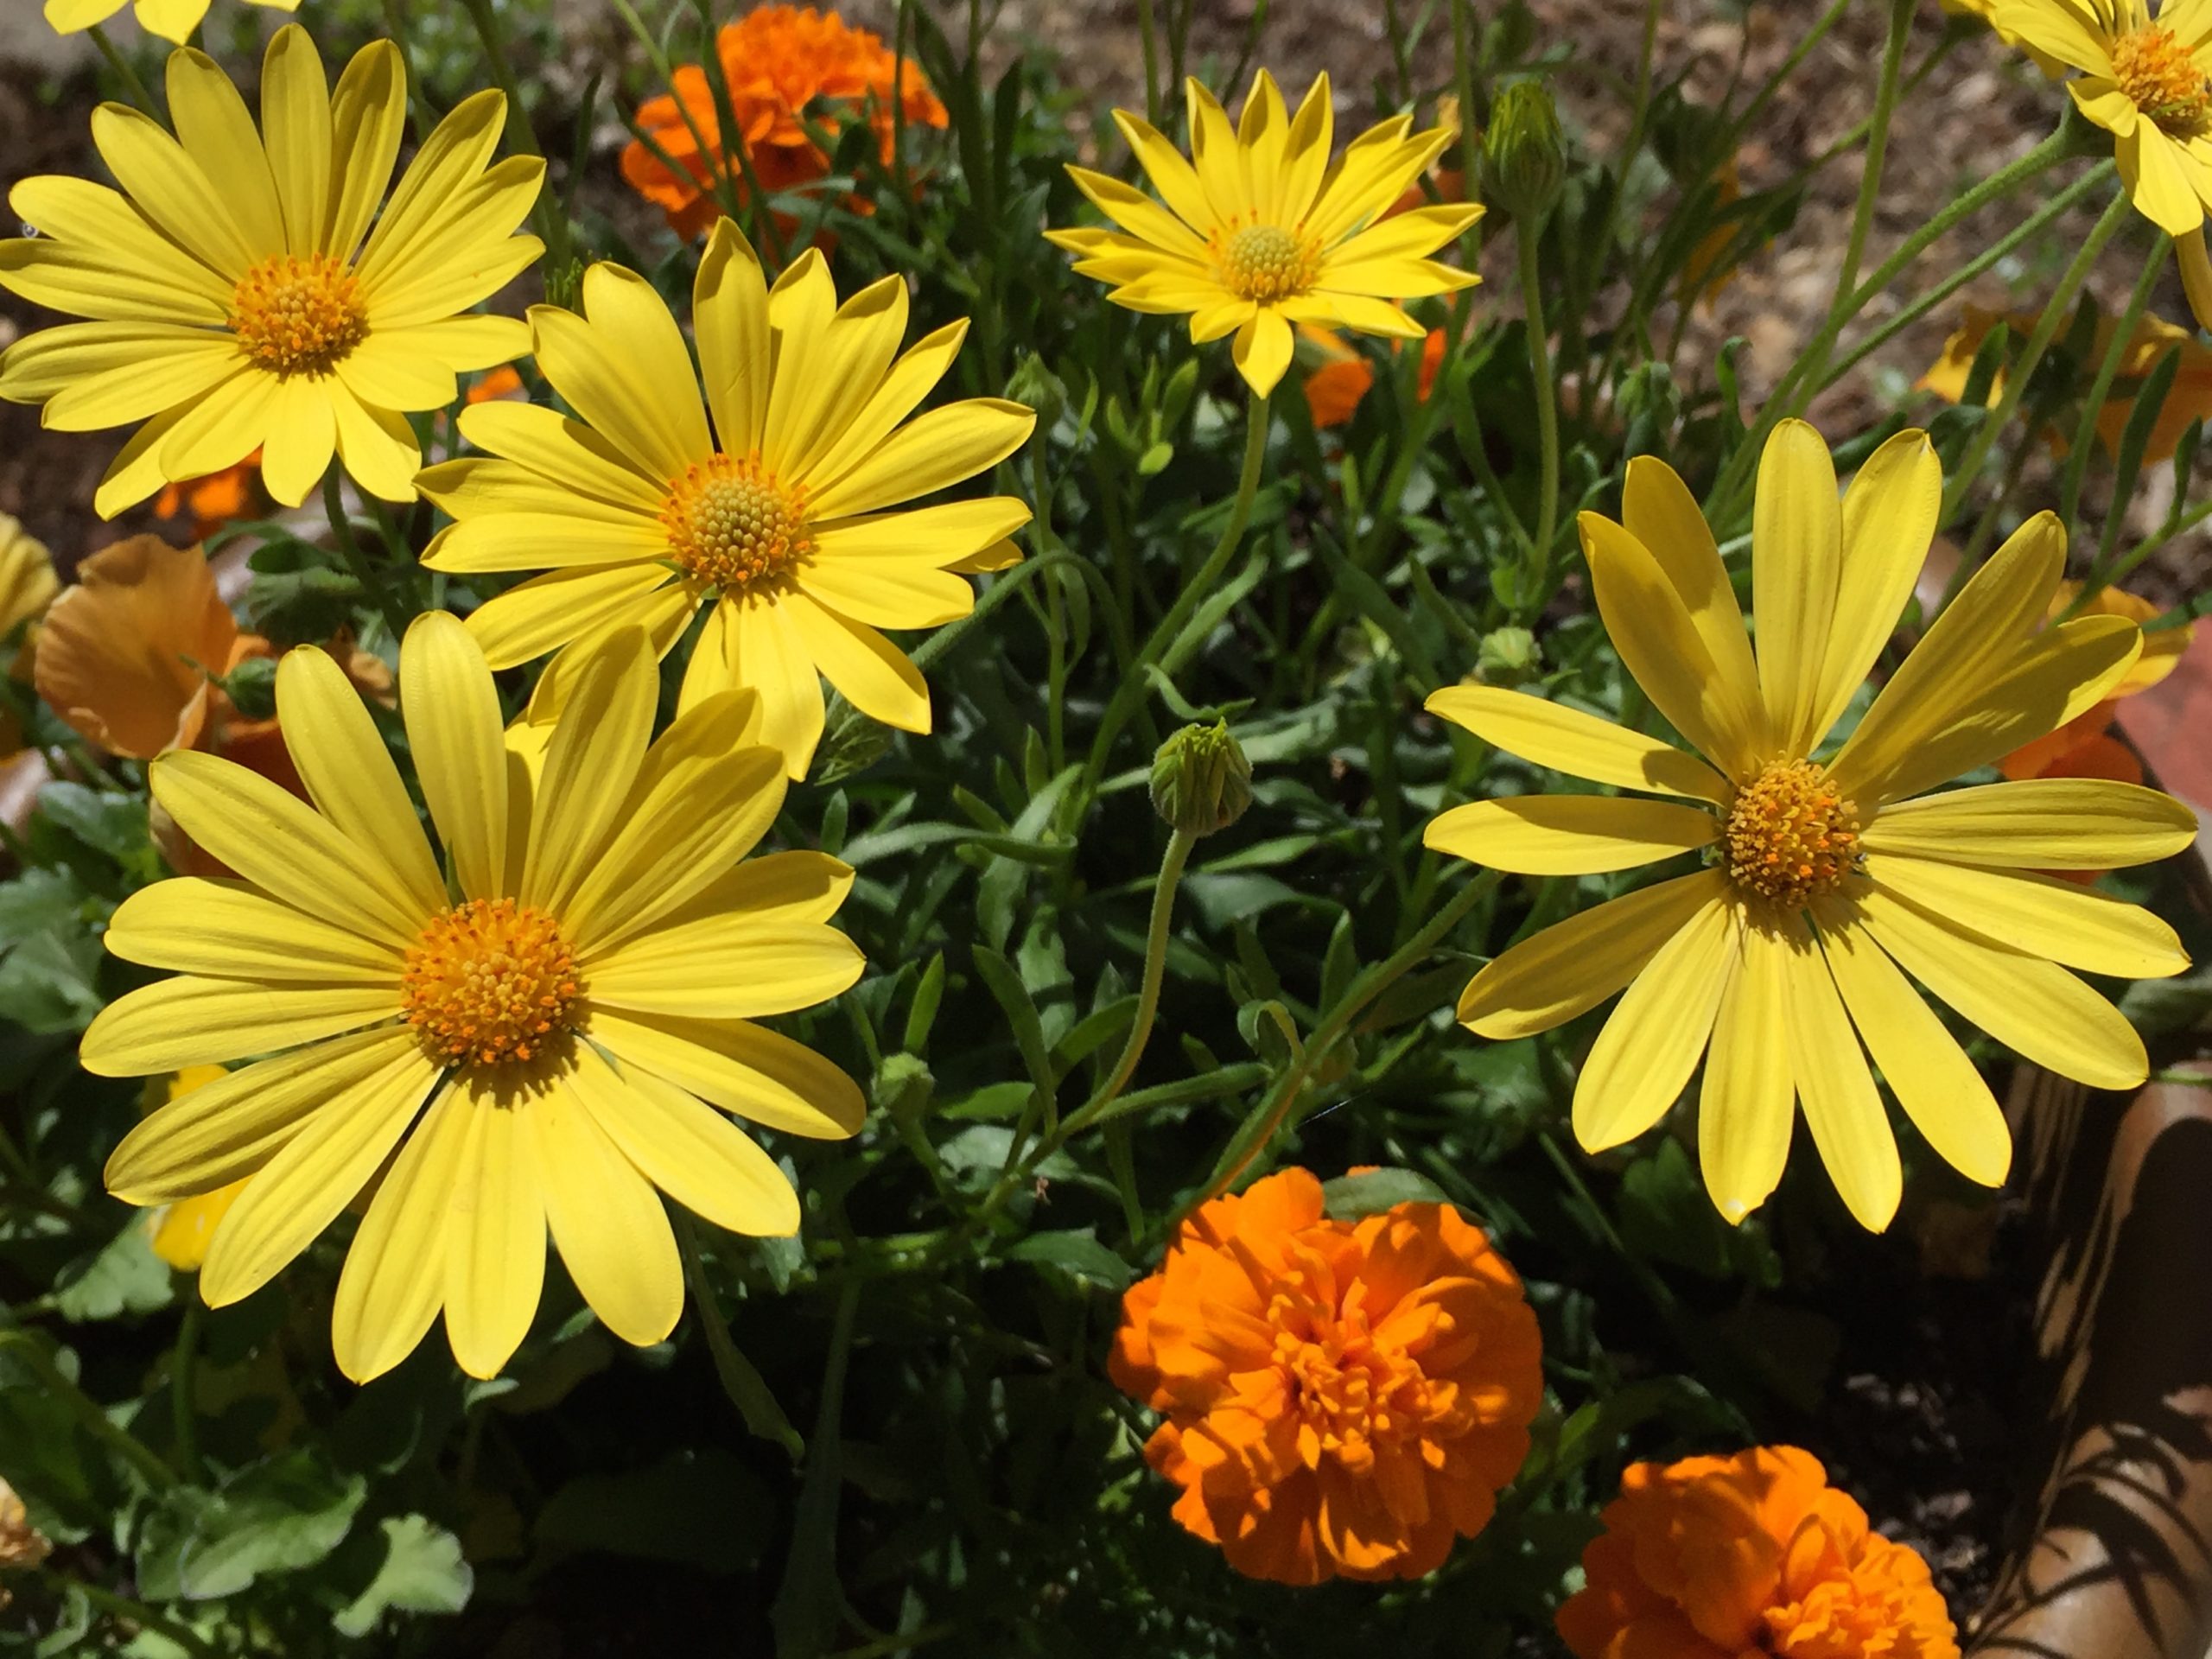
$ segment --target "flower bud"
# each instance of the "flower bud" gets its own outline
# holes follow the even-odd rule
[[[1156,753],[1150,781],[1151,799],[1160,817],[1176,830],[1196,837],[1209,835],[1233,824],[1249,807],[1251,798],[1249,763],[1224,719],[1211,727],[1190,724],[1170,738]]]
[[[1036,353],[1027,353],[1017,365],[1005,390],[1005,397],[1035,410],[1040,431],[1050,431],[1067,405],[1067,388]]]
[[[1533,632],[1522,626],[1502,626],[1484,635],[1479,642],[1478,655],[1478,675],[1484,684],[1508,687],[1517,686],[1533,677],[1541,665],[1541,650]]]
[[[1564,182],[1566,163],[1564,141],[1552,95],[1541,81],[1530,79],[1512,83],[1499,94],[1483,143],[1484,190],[1488,200],[1522,218],[1537,220],[1556,203]]]

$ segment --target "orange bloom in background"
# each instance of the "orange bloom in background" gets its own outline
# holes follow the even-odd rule
[[[2106,699],[2039,740],[2011,753],[1999,763],[2004,776],[2010,780],[2049,777],[2103,779],[2139,785],[2145,781],[2142,768],[2133,751],[2109,733],[2120,702],[2158,685],[2173,671],[2193,639],[2194,623],[2144,633],[2142,653]],[[2083,605],[2082,613],[2118,615],[2142,625],[2161,613],[2160,607],[2134,594],[2107,586]],[[2053,601],[2049,619],[2055,621],[2074,601],[2082,584],[2071,581],[2062,584]]]
[[[177,1271],[197,1271],[204,1262],[219,1224],[250,1182],[244,1179],[201,1195],[174,1203],[151,1211],[145,1221],[151,1231],[151,1247],[156,1255]],[[159,1094],[151,1105],[164,1104],[229,1075],[226,1068],[218,1064],[187,1067],[172,1075],[165,1086],[148,1092]]]
[[[467,404],[474,405],[493,401],[525,401],[524,385],[518,369],[511,364],[499,365],[476,378],[467,391],[465,400]]]
[[[2183,433],[2195,421],[2212,416],[2212,351],[2199,344],[2196,334],[2147,314],[2139,320],[2122,356],[2117,377],[2095,422],[2099,439],[2109,456],[2116,453],[2136,398],[2148,377],[2165,353],[2178,345],[2181,356],[2172,384],[2151,429],[2144,459],[2155,464],[2171,460]],[[2024,338],[2038,321],[2040,313],[2030,310],[1999,314],[1968,305],[1960,328],[1947,339],[1942,355],[1914,385],[1955,404],[1963,398],[1974,359],[1992,330],[2001,324]],[[2098,322],[2094,354],[2101,362],[2117,324],[2107,317]],[[2000,368],[1988,390],[1987,404],[1993,409],[2003,395],[2004,374]],[[2063,457],[2069,445],[2055,429],[2044,435],[2052,452]]]
[[[225,524],[253,515],[261,503],[260,474],[262,451],[257,446],[247,457],[223,471],[178,483],[167,483],[156,500],[154,511],[161,518],[174,519],[189,513],[193,539],[201,541]]]
[[[1735,276],[1740,260],[1726,260],[1732,245],[1742,227],[1733,221],[1714,226],[1691,251],[1677,282],[1677,302],[1685,306],[1702,302],[1709,307]],[[1738,158],[1732,155],[1721,166],[1717,179],[1716,212],[1724,212],[1742,199]]]
[[[1313,425],[1320,430],[1349,423],[1375,380],[1370,360],[1336,332],[1317,324],[1298,324],[1298,335],[1318,350],[1324,359],[1307,374],[1303,386]],[[1417,389],[1418,400],[1425,403],[1432,393],[1446,345],[1445,330],[1433,327],[1424,338]]]
[[[1621,1493],[1601,1514],[1606,1530],[1583,1552],[1586,1586],[1560,1606],[1556,1626],[1574,1659],[1748,1659],[1754,1655],[1790,1656],[1792,1659],[1958,1659],[1955,1627],[1919,1554],[1873,1532],[1860,1505],[1828,1484],[1822,1464],[1802,1449],[1758,1447],[1728,1457],[1695,1457],[1669,1465],[1641,1462],[1624,1471]]]
[[[718,32],[717,51],[746,156],[763,190],[773,194],[826,176],[831,160],[809,134],[803,116],[833,136],[854,119],[867,119],[877,135],[880,156],[889,162],[898,108],[906,124],[945,128],[949,113],[912,60],[902,63],[874,32],[850,28],[836,13],[784,5],[760,7]],[[687,239],[699,236],[721,213],[712,192],[717,174],[730,175],[743,195],[741,163],[726,149],[710,79],[700,66],[686,65],[677,69],[672,92],[651,99],[639,109],[637,123],[683,171],[676,173],[643,142],[632,139],[620,162],[626,181],[664,211],[672,229]]]
[[[1515,1273],[1482,1233],[1446,1205],[1407,1203],[1353,1224],[1326,1218],[1319,1179],[1294,1167],[1207,1204],[1185,1223],[1160,1272],[1129,1288],[1109,1370],[1117,1386],[1166,1416],[1145,1448],[1151,1465],[1184,1489],[1172,1512],[1192,1534],[1221,1547],[1230,1566],[1249,1577],[1306,1586],[1337,1576],[1370,1580],[1419,1577],[1441,1565],[1456,1539],[1479,1532],[1525,1457],[1542,1392],[1538,1329]]]

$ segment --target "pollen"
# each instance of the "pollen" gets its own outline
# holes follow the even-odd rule
[[[1222,281],[1238,298],[1262,302],[1279,301],[1300,294],[1311,286],[1319,264],[1313,246],[1286,229],[1272,225],[1252,225],[1214,238],[1216,259]]]
[[[283,378],[327,375],[368,337],[368,318],[359,280],[340,259],[324,253],[305,257],[276,256],[252,268],[235,286],[229,323],[246,355],[260,367]]]
[[[2120,88],[2142,113],[2166,130],[2193,133],[2205,125],[2212,109],[2212,85],[2208,85],[2207,71],[2190,48],[2166,27],[2155,25],[2133,30],[2118,39],[2113,48],[2114,78]]]
[[[802,560],[812,549],[806,531],[804,491],[783,488],[757,455],[716,454],[710,461],[692,465],[673,486],[661,514],[677,563],[690,574],[729,590],[772,582]]]
[[[484,1066],[529,1061],[573,1027],[580,992],[571,948],[553,919],[533,908],[505,899],[466,901],[432,918],[405,957],[402,986],[407,1020],[430,1057],[441,1065]]]
[[[1825,768],[1809,760],[1779,760],[1770,763],[1754,781],[1738,791],[1726,815],[1724,836],[1728,872],[1740,890],[1794,910],[1837,888],[1852,872],[1858,856],[1859,822],[1855,804],[1839,795]]]

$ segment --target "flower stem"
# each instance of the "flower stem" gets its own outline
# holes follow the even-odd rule
[[[2171,238],[2161,231],[2154,231],[2152,247],[2126,308],[2113,330],[2097,373],[2084,400],[2062,479],[2059,516],[2063,524],[2073,524],[2097,429],[2099,417],[2158,282],[2164,271],[2172,246]]]
[[[1147,1045],[1157,1013],[1164,976],[1164,960],[1172,922],[1173,900],[1196,837],[1179,829],[1172,834],[1154,884],[1138,1005],[1129,1033],[1112,1072],[1093,1097],[1070,1117],[1060,1137],[1064,1141],[1082,1130],[1109,1108],[1133,1076]]]
[[[124,1620],[162,1638],[200,1659],[219,1659],[219,1649],[191,1629],[170,1618],[144,1603],[48,1567],[40,1569],[40,1575],[55,1593],[64,1595],[73,1591],[93,1608],[114,1618]]]
[[[1211,595],[1240,545],[1253,509],[1265,455],[1270,422],[1268,395],[1253,391],[1249,407],[1245,448],[1239,481],[1228,522],[1204,563],[1180,592],[1130,664],[1103,711],[1084,772],[1075,792],[1086,809],[1103,773],[1114,741],[1143,702],[1150,684],[1144,669],[1160,661],[1173,647],[1203,601]]]
[[[1855,283],[1871,230],[1883,172],[1890,130],[1897,100],[1905,46],[1910,35],[1916,0],[1891,0],[1888,32],[1874,108],[1869,124],[1860,188],[1837,286],[1839,293],[1847,293]]]
[[[461,0],[480,42],[493,78],[505,99],[505,120],[510,143],[522,154],[544,159],[544,151],[537,141],[512,67],[492,0]],[[532,210],[547,247],[549,268],[556,272],[565,270],[571,259],[570,231],[564,208],[556,197],[542,189]]]
[[[1525,596],[1539,606],[1557,529],[1560,459],[1555,399],[1541,289],[1538,246],[1541,225],[1525,215],[1516,215],[1520,280],[1530,368],[1536,404],[1541,459],[1540,499],[1533,558]]]
[[[114,45],[100,25],[93,23],[87,31],[111,71],[122,84],[128,98],[142,112],[158,121],[161,118],[160,111],[149,90],[128,60]]]
[[[804,1442],[790,1422],[760,1372],[735,1345],[702,1255],[696,1226],[681,1209],[671,1209],[670,1218],[683,1262],[683,1272],[720,1383],[753,1435],[779,1444],[796,1463],[804,1456]]]
[[[60,1401],[88,1433],[132,1465],[154,1490],[162,1491],[176,1484],[177,1475],[159,1456],[117,1423],[55,1364],[35,1335],[23,1328],[0,1330],[0,1354],[10,1354],[35,1373],[49,1395]]]
[[[405,636],[409,620],[359,546],[343,501],[340,468],[334,464],[325,472],[323,488],[325,511],[334,531],[340,554],[362,589],[363,596],[376,606],[396,645]]]
[[[200,1465],[196,1428],[195,1375],[203,1306],[196,1281],[185,1293],[183,1312],[169,1366],[175,1459],[188,1481],[200,1478]]]

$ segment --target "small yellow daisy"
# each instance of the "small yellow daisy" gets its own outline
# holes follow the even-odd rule
[[[146,31],[181,45],[188,41],[210,10],[211,0],[45,0],[44,18],[60,34],[75,33],[105,22],[130,4],[137,23]],[[247,0],[251,3],[286,12],[296,11],[301,0]]]
[[[454,1357],[472,1376],[497,1375],[527,1333],[539,1301],[548,1234],[583,1296],[612,1332],[639,1345],[664,1339],[682,1311],[683,1270],[658,1192],[741,1234],[790,1235],[801,1214],[791,1182],[726,1112],[798,1137],[849,1137],[865,1113],[855,1083],[811,1051],[753,1022],[839,995],[862,971],[860,952],[828,924],[851,885],[850,869],[816,852],[741,861],[773,821],[785,792],[780,754],[760,743],[758,698],[734,691],[702,700],[649,744],[658,679],[642,632],[614,632],[576,664],[568,706],[534,768],[505,741],[491,669],[458,620],[435,612],[416,620],[402,645],[399,686],[410,744],[446,858],[442,868],[366,707],[328,655],[302,647],[280,664],[276,694],[283,736],[314,805],[242,766],[202,753],[173,752],[151,763],[152,795],[194,842],[238,873],[238,880],[173,878],[137,892],[115,911],[105,941],[115,956],[175,973],[105,1008],[82,1039],[81,1063],[97,1076],[135,1076],[261,1058],[178,1096],[130,1132],[107,1164],[109,1189],[134,1205],[174,1204],[245,1182],[207,1243],[199,1287],[211,1306],[238,1301],[268,1282],[364,1193],[373,1191],[338,1285],[333,1332],[340,1369],[364,1382],[404,1359],[442,1311]]]
[[[1328,76],[1319,76],[1293,118],[1272,76],[1261,70],[1235,127],[1213,94],[1193,79],[1185,85],[1193,154],[1188,160],[1160,131],[1128,111],[1114,117],[1161,200],[1103,174],[1071,166],[1075,183],[1120,229],[1077,228],[1047,231],[1048,239],[1080,257],[1075,270],[1116,285],[1108,297],[1135,311],[1191,316],[1191,338],[1198,344],[1233,334],[1233,361],[1255,393],[1271,393],[1293,359],[1293,324],[1308,323],[1418,340],[1426,332],[1400,302],[1464,289],[1480,279],[1428,257],[1467,230],[1484,212],[1478,204],[1434,205],[1389,213],[1455,136],[1448,128],[1413,134],[1411,117],[1398,115],[1361,135],[1331,164],[1333,124]]]
[[[451,404],[459,372],[485,369],[522,354],[529,334],[516,319],[467,314],[539,257],[537,238],[512,234],[537,196],[544,163],[526,156],[493,162],[506,113],[501,94],[486,91],[458,105],[426,142],[385,202],[404,130],[408,89],[399,48],[382,41],[358,54],[331,94],[321,60],[304,29],[289,24],[272,39],[264,65],[259,131],[235,86],[208,56],[188,48],[170,54],[167,84],[175,135],[130,107],[105,104],[92,114],[92,139],[122,191],[71,176],[32,176],[14,187],[10,206],[39,235],[0,242],[0,285],[41,305],[92,320],[30,333],[0,355],[0,398],[43,404],[43,424],[69,431],[143,423],[106,474],[94,504],[108,518],[173,484],[220,472],[261,448],[263,480],[276,500],[296,506],[320,484],[334,454],[364,490],[391,501],[410,500],[421,454],[405,415]]]
[[[1755,652],[1711,531],[1681,479],[1654,458],[1630,462],[1621,523],[1585,512],[1580,526],[1599,612],[1629,674],[1697,753],[1531,695],[1465,684],[1435,692],[1427,707],[1510,753],[1600,784],[1673,798],[1547,794],[1473,802],[1431,822],[1427,845],[1494,868],[1541,876],[1594,875],[1700,854],[1706,867],[1615,899],[1516,944],[1474,976],[1458,1014],[1478,1034],[1503,1040],[1549,1030],[1627,989],[1582,1065],[1572,1109],[1577,1138],[1592,1152],[1630,1141],[1660,1121],[1704,1058],[1698,1138],[1712,1199],[1732,1223],[1764,1203],[1782,1176],[1797,1103],[1845,1203],[1868,1229],[1886,1226],[1901,1197],[1900,1160],[1867,1055],[1936,1152],[1978,1183],[2002,1183],[2012,1150],[2005,1117],[1979,1072],[1910,982],[2032,1061],[2101,1089],[2127,1089],[2146,1076],[2145,1048],[2125,1017],[2066,969],[2126,978],[2172,976],[2188,965],[2175,932],[2150,912],[2038,871],[2117,868],[2167,856],[2191,842],[2195,817],[2163,793],[2113,781],[2037,779],[1928,792],[2058,727],[2112,693],[2143,649],[2136,623],[2113,614],[2043,626],[2064,565],[2065,533],[2052,513],[2033,518],[1975,573],[1831,754],[1825,743],[1879,655],[1921,570],[1940,511],[1941,468],[1923,433],[1899,433],[1871,456],[1840,502],[1830,453],[1811,426],[1781,423],[1763,452],[1752,523]]]
[[[641,625],[665,655],[702,605],[711,607],[683,678],[680,708],[736,686],[760,695],[766,740],[784,751],[791,779],[804,778],[824,726],[823,677],[865,715],[906,731],[929,732],[931,704],[923,677],[880,629],[931,628],[968,613],[975,601],[963,573],[1002,568],[1020,556],[1007,539],[1031,515],[1019,498],[990,496],[913,509],[904,505],[982,473],[1018,449],[1034,429],[1033,410],[998,398],[962,399],[908,419],[952,365],[968,324],[952,322],[899,353],[909,308],[905,278],[888,276],[840,303],[825,261],[810,248],[769,288],[751,246],[728,219],[717,226],[696,277],[693,311],[698,369],[671,311],[644,278],[609,263],[586,272],[581,315],[546,305],[531,311],[536,364],[576,416],[530,405],[491,402],[462,411],[461,432],[493,458],[468,457],[424,470],[420,490],[454,518],[423,556],[432,569],[464,574],[552,569],[480,606],[467,622],[494,668],[515,665],[623,624]],[[547,677],[566,683],[559,658]]]

